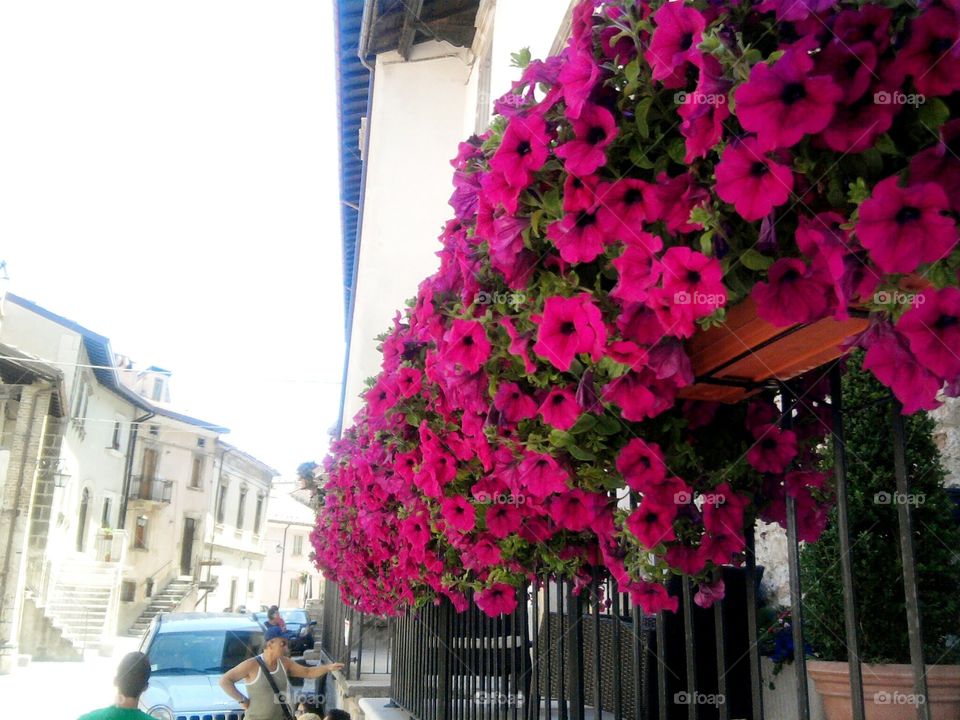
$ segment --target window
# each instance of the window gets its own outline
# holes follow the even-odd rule
[[[289,582],[289,593],[288,597],[291,599],[298,599],[300,591],[300,582],[299,578],[291,578]]]
[[[112,503],[110,498],[104,498],[102,507],[101,522],[101,528],[111,528],[111,507]]]
[[[81,429],[84,427],[85,418],[88,410],[89,402],[92,391],[90,384],[85,377],[78,379],[73,400],[73,410],[72,417],[75,425]]]
[[[153,436],[159,436],[159,433],[160,429],[159,425],[150,425],[149,428],[149,434]]]
[[[111,449],[118,450],[120,449],[121,435],[121,423],[118,419],[114,424],[112,436],[110,446]]]
[[[241,486],[237,512],[236,526],[237,530],[243,530],[245,511],[245,505],[247,493],[247,486]]]
[[[198,437],[197,440],[197,447],[200,448],[205,448],[206,446],[206,438],[202,437]]]
[[[227,490],[227,485],[221,484],[218,489],[218,492],[216,504],[216,522],[221,525],[224,522],[225,514],[225,506]]]
[[[247,590],[248,594],[253,594],[254,592],[255,585],[255,581],[251,580],[249,581],[248,582],[248,586]]]
[[[132,581],[124,580],[121,585],[121,602],[132,602],[135,600],[136,588],[136,583]]]
[[[193,461],[190,487],[195,488],[201,488],[202,484],[204,464],[204,457],[197,455],[199,456],[194,456]]]
[[[162,402],[164,393],[164,382],[162,378],[154,378],[154,381],[152,395],[152,400],[155,401]]]
[[[261,529],[264,500],[264,495],[258,493],[254,519],[254,534],[259,534]]]
[[[141,515],[137,517],[134,533],[134,549],[147,549],[148,517],[145,515]]]
[[[303,551],[303,535],[294,535],[293,539],[293,543],[292,556],[298,556],[302,555]]]

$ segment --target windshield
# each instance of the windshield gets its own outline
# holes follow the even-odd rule
[[[281,611],[281,616],[285,623],[291,623],[303,625],[309,622],[306,612],[302,610],[287,610],[285,611]]]
[[[247,631],[215,630],[211,631],[162,633],[156,636],[148,652],[152,675],[170,674],[222,673],[260,652],[263,637],[261,631]]]

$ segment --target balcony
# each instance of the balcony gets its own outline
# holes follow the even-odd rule
[[[147,476],[133,476],[128,499],[135,501],[170,504],[172,495],[173,481]]]

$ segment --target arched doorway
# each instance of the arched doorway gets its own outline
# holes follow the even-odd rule
[[[82,494],[79,511],[78,524],[76,540],[76,551],[83,552],[85,548],[85,540],[90,500],[90,494],[88,489],[84,488]]]

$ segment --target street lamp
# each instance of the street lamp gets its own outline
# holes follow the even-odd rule
[[[52,476],[55,488],[64,488],[72,476],[67,470],[61,458],[43,459],[40,464],[42,470]]]

